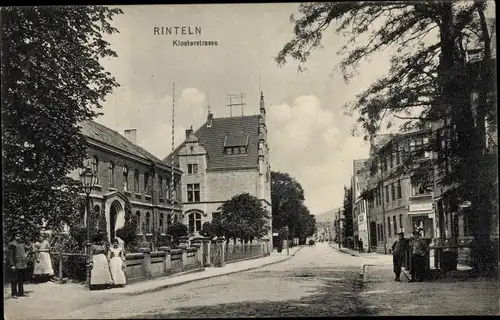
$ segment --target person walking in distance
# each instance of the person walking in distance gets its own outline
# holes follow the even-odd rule
[[[411,264],[411,278],[410,282],[421,282],[424,280],[425,266],[425,259],[427,252],[427,246],[425,242],[421,239],[420,232],[413,231],[414,239],[411,244],[412,249]]]
[[[404,234],[405,233],[402,232],[398,233],[398,239],[394,242],[392,246],[393,260],[393,270],[395,274],[395,281],[399,282],[403,263],[405,258],[405,254],[408,248],[408,244],[407,239],[404,238]]]
[[[10,271],[11,289],[11,294],[12,298],[16,299],[19,297],[24,297],[28,296],[24,291],[24,281],[26,276],[27,262],[27,257],[25,248],[25,244],[20,235],[16,229],[13,234],[12,241],[8,245],[8,250],[6,259],[7,265]]]

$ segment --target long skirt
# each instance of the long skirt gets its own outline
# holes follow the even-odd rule
[[[54,275],[51,258],[49,253],[47,252],[40,252],[39,255],[39,262],[35,261],[33,274],[36,276],[42,275],[46,276],[50,276]]]
[[[114,285],[125,285],[126,283],[126,278],[125,274],[123,270],[123,262],[121,258],[119,257],[112,257],[110,261],[110,269]]]
[[[112,284],[112,280],[106,255],[102,254],[98,254],[93,256],[91,274],[90,285],[95,286],[108,285]]]

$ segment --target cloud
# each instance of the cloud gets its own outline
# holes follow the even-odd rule
[[[135,97],[125,92],[116,91],[116,96],[121,98],[112,98],[108,100],[105,114],[97,119],[96,121],[111,128],[121,133],[126,129],[133,128],[137,129],[137,140],[138,144],[159,158],[162,159],[171,152],[172,122],[171,124],[173,102],[171,93],[162,96],[149,91]],[[194,128],[199,127],[205,120],[206,115],[205,98],[205,94],[195,88],[185,88],[180,91],[180,97],[177,97],[175,107],[175,146],[178,146],[185,138],[185,129],[191,126]]]
[[[325,208],[325,210],[342,205],[344,190],[344,185],[349,183],[352,172],[352,160],[366,157],[368,153],[368,147],[362,139],[352,137],[349,131],[340,129],[346,127],[346,122],[352,124],[352,119],[336,114],[322,106],[319,99],[314,95],[302,95],[294,99],[292,104],[271,105],[268,109],[268,132],[271,154],[270,154],[272,170],[286,172],[294,176],[305,189],[306,197],[306,205],[311,208],[314,214],[314,208]]]

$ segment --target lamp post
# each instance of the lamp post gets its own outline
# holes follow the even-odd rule
[[[94,185],[94,174],[92,170],[87,167],[80,175],[80,179],[82,184],[83,190],[86,196],[86,210],[87,214],[86,217],[87,241],[86,246],[87,260],[86,267],[87,265],[86,280],[86,285],[90,288],[90,272],[91,252],[90,229],[91,228],[90,223],[91,219],[90,218],[91,213],[90,212],[90,194]]]

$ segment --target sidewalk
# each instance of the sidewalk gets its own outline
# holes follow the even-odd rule
[[[397,315],[401,316],[410,315],[499,315],[498,281],[487,279],[470,279],[466,281],[445,280],[410,283],[405,276],[401,276],[401,282],[395,282],[392,265],[379,265],[375,266],[365,265],[364,288],[360,294],[366,306],[374,315],[385,316]]]
[[[59,284],[52,282],[41,284],[25,284],[25,291],[30,297],[15,299],[10,299],[10,286],[4,286],[4,319],[33,319],[50,318],[57,314],[65,314],[98,303],[119,299],[119,295],[137,295],[145,293],[158,291],[166,288],[191,282],[256,269],[285,261],[293,257],[302,247],[293,247],[288,256],[285,251],[280,254],[274,251],[267,257],[231,263],[219,268],[211,267],[202,272],[188,273],[167,277],[163,277],[141,282],[133,283],[123,288],[97,291],[91,291],[82,284],[72,283]]]

